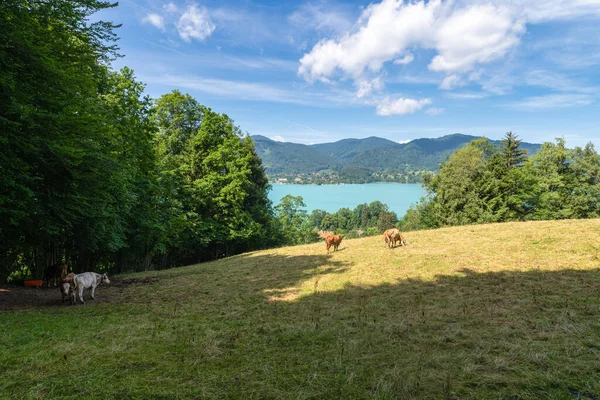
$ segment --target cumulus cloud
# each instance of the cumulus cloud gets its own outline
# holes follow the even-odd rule
[[[440,108],[432,107],[428,109],[424,112],[428,115],[433,116],[439,115],[445,112],[445,110],[444,108]]]
[[[356,82],[358,90],[356,95],[359,99],[372,94],[375,90],[378,92],[382,90],[384,86],[383,81],[381,77],[379,77],[369,80],[368,79],[360,80]]]
[[[524,23],[508,8],[487,4],[468,7],[464,9],[454,10],[445,17],[437,21],[434,39],[436,49],[438,53],[432,60],[429,66],[430,70],[453,73],[464,73],[472,70],[475,66],[488,63],[502,58],[514,47],[519,43],[521,34],[525,31]]]
[[[366,71],[378,72],[385,62],[395,59],[400,64],[409,63],[413,59],[408,55],[401,59],[397,58],[411,48],[416,47],[436,50],[437,54],[429,65],[430,70],[450,73],[462,73],[470,71],[480,64],[485,64],[505,56],[519,41],[520,36],[524,31],[524,25],[509,8],[500,5],[484,4],[455,5],[451,2],[445,3],[438,0],[405,3],[401,0],[384,0],[380,3],[372,4],[364,10],[358,22],[358,29],[338,39],[322,40],[313,47],[312,51],[302,56],[299,74],[310,81],[331,77],[339,72],[356,78]]]
[[[285,142],[285,141],[284,137],[283,137],[279,135],[274,135],[276,136],[270,136],[270,140],[271,139],[278,142]]]
[[[462,78],[455,74],[454,74],[447,76],[442,82],[439,87],[442,89],[448,90],[456,87],[463,86],[464,82]]]
[[[158,14],[154,13],[150,13],[142,19],[142,23],[149,23],[157,28],[163,30],[165,29],[164,18]]]
[[[394,64],[399,65],[405,65],[410,63],[414,60],[414,56],[410,53],[405,56],[401,58],[394,60]]]
[[[207,10],[205,7],[198,8],[195,4],[191,4],[186,10],[179,19],[176,25],[180,38],[187,42],[191,42],[192,39],[202,41],[211,35],[215,29],[215,25],[211,20]]]
[[[369,92],[368,77],[381,75],[386,63],[391,62],[396,65],[406,65],[414,60],[413,51],[424,50],[434,52],[428,64],[429,71],[443,73],[439,87],[443,89],[451,89],[479,81],[483,67],[506,58],[520,43],[528,24],[600,14],[600,0],[549,0],[542,2],[531,0],[412,0],[382,0],[366,7],[354,25],[334,37],[322,39],[300,58],[299,75],[309,82],[321,81],[329,83],[350,78],[354,80],[358,93],[364,96]]]
[[[407,98],[399,98],[395,100],[391,100],[390,98],[386,98],[377,104],[376,114],[382,116],[411,114],[421,109],[425,106],[431,104],[431,99],[424,99],[418,100]]]

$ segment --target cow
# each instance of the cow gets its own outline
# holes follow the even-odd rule
[[[47,266],[44,272],[44,279],[47,283],[47,287],[49,287],[51,280],[56,288],[57,285],[57,280],[64,278],[67,274],[67,268],[68,270],[67,264],[58,263],[53,265]]]
[[[100,274],[93,272],[84,272],[84,273],[75,275],[73,279],[74,291],[77,291],[81,303],[85,304],[83,297],[83,290],[89,288],[91,289],[91,298],[95,300],[95,291],[96,287],[102,283],[110,284],[110,281],[106,273],[104,274]]]
[[[345,235],[333,235],[325,237],[327,253],[329,254],[330,247],[333,245],[334,249],[334,251],[337,251],[340,244]]]
[[[73,284],[69,282],[63,282],[60,287],[60,289],[62,297],[62,301],[63,303],[68,300],[69,300],[70,304],[73,305],[75,304],[75,294]]]
[[[396,243],[396,242],[400,242],[401,247],[402,246],[406,246],[406,241],[402,235],[400,233],[398,229],[394,228],[385,231],[383,235],[384,239],[385,245],[391,248],[395,247]]]

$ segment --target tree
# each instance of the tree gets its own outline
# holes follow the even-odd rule
[[[73,226],[103,215],[110,218],[107,207],[116,200],[105,190],[109,185],[112,167],[114,159],[107,149],[112,146],[106,118],[98,101],[101,82],[106,73],[105,63],[117,56],[113,24],[101,21],[90,23],[88,17],[96,12],[116,5],[102,1],[90,0],[45,2],[32,0],[6,0],[0,8],[0,116],[0,176],[0,243],[0,276],[6,275],[11,268],[28,265],[35,274],[47,264],[69,256],[67,246],[73,251],[77,246],[65,243],[80,240],[73,233]],[[117,233],[106,243],[108,247],[118,246],[123,238]],[[94,239],[92,245],[100,243]]]
[[[501,142],[501,152],[503,156],[506,168],[506,169],[510,169],[523,164],[527,159],[527,152],[525,149],[521,149],[520,146],[522,140],[519,140],[517,135],[510,131],[505,134],[504,138]]]
[[[312,231],[308,225],[308,217],[307,213],[304,209],[306,206],[301,196],[286,195],[281,199],[280,203],[275,206],[275,213],[281,227],[281,231],[286,243],[293,244],[306,243],[306,231]]]
[[[395,226],[397,222],[397,215],[393,212],[385,211],[381,211],[378,217],[377,227],[380,234],[386,230],[391,228]]]

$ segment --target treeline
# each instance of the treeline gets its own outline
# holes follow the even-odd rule
[[[200,104],[190,96],[175,91],[155,101],[143,95],[144,85],[136,80],[131,70],[112,71],[108,65],[117,56],[115,26],[106,22],[89,22],[89,16],[115,4],[94,0],[6,0],[0,8],[0,254],[0,280],[19,273],[40,276],[45,266],[66,261],[77,272],[89,270],[117,272],[163,268],[202,261],[281,243],[279,230],[267,195],[268,183],[253,143],[227,115],[219,114]]]
[[[567,149],[564,139],[556,139],[555,143],[544,143],[535,155],[530,157],[520,146],[520,139],[510,131],[498,146],[484,138],[475,140],[455,152],[441,167],[438,175],[425,177],[424,184],[428,194],[418,205],[411,208],[400,222],[403,229],[409,230],[482,223],[514,221],[590,218],[600,217],[600,157],[591,143],[582,148]]]
[[[281,238],[285,244],[302,244],[318,241],[317,232],[321,230],[333,231],[337,234],[344,234],[349,238],[375,235],[383,232],[396,224],[398,220],[396,213],[389,211],[388,206],[378,201],[359,205],[352,210],[343,207],[333,214],[319,209],[314,210],[309,214],[304,209],[305,205],[301,196],[285,195],[275,208],[277,223],[283,235]]]

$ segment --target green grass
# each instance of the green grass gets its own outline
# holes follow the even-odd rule
[[[87,306],[42,307],[0,312],[0,398],[31,399],[45,398],[152,399],[200,398],[287,399],[408,399],[412,398],[485,399],[594,399],[600,394],[600,220],[584,220],[483,225],[406,233],[409,246],[389,250],[380,237],[343,241],[339,251],[327,257],[323,243],[250,253],[215,262],[164,271],[115,277],[112,287],[100,286],[96,296],[110,298],[110,302],[88,302]],[[118,286],[119,279],[148,279],[126,286]]]

